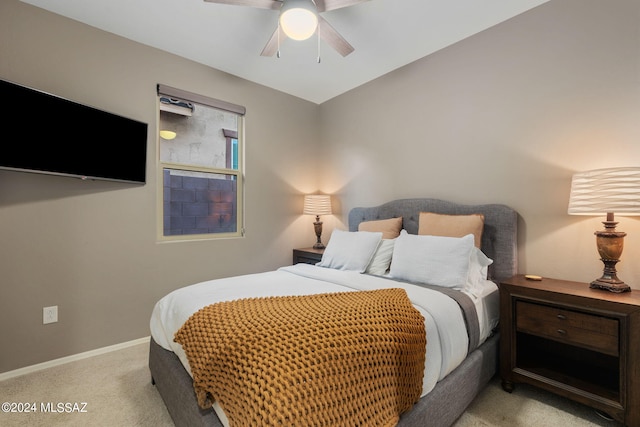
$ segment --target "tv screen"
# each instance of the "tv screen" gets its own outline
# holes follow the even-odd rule
[[[0,169],[78,177],[84,179],[109,180],[136,183],[145,183],[146,167],[147,124],[84,105],[50,94],[0,79],[0,97],[5,104],[4,111],[0,116],[3,131],[13,130],[11,139],[5,138],[0,151]]]

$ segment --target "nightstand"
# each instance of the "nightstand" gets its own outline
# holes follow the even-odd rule
[[[312,247],[308,248],[294,249],[293,252],[293,264],[302,263],[315,264],[321,261],[322,256],[324,252],[324,249],[316,249]]]
[[[522,274],[500,283],[500,373],[504,390],[512,392],[516,383],[527,383],[547,390],[597,409],[630,427],[640,427],[640,309],[640,290],[617,294],[602,290],[588,288],[590,284],[544,278],[540,281],[527,280]]]

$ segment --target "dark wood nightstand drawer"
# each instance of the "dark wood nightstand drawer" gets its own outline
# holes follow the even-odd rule
[[[315,264],[321,261],[325,249],[305,248],[300,249],[293,249],[293,264],[302,263]]]
[[[619,355],[619,327],[618,320],[580,312],[569,310],[554,306],[517,301],[516,306],[516,330],[522,332],[589,349],[614,356]]]

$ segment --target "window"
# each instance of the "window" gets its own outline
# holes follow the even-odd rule
[[[160,240],[177,240],[243,236],[243,216],[242,212],[243,190],[243,141],[242,134],[245,108],[237,105],[158,84],[159,125],[158,152],[158,170],[162,172],[159,187],[162,202]]]

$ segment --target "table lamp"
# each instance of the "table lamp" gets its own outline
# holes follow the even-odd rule
[[[625,216],[640,216],[640,167],[622,167],[594,170],[573,174],[568,211],[572,215],[605,215],[604,230],[595,232],[597,249],[604,265],[603,276],[590,283],[590,288],[603,289],[618,293],[630,291],[630,287],[617,277],[616,265],[619,261],[622,254],[625,232],[616,231],[617,223],[614,219],[614,214]]]
[[[323,224],[320,220],[320,215],[328,215],[332,214],[331,200],[329,195],[320,195],[317,194],[313,195],[305,195],[303,213],[316,216],[316,221],[313,223],[316,236],[317,236],[317,241],[312,248],[319,249],[323,249],[326,247],[321,243],[322,225]]]

